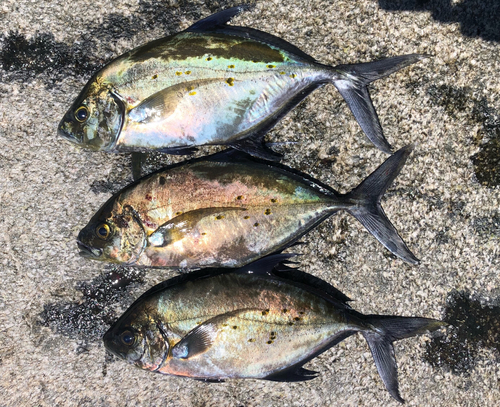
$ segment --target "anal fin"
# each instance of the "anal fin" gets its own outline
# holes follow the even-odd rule
[[[190,155],[195,153],[199,150],[198,149],[197,147],[186,146],[183,146],[179,147],[171,147],[159,149],[158,151],[164,153],[174,155]]]
[[[266,119],[263,124],[259,125],[256,129],[250,130],[247,134],[243,136],[238,140],[227,144],[234,148],[243,151],[260,158],[276,161],[282,157],[281,155],[269,149],[264,141],[264,136],[288,113],[311,93],[319,87],[323,86],[327,82],[316,82],[303,89],[294,96],[275,113]]]
[[[302,367],[298,367],[294,366],[294,370],[288,369],[283,370],[268,376],[264,378],[265,380],[281,382],[293,382],[308,381],[313,379],[317,377],[318,372],[306,369]]]

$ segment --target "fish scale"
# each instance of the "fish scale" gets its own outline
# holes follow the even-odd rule
[[[192,269],[211,266],[238,267],[271,253],[283,250],[325,219],[343,209],[353,215],[389,250],[407,262],[414,263],[419,261],[407,247],[380,207],[380,198],[398,174],[411,151],[413,146],[407,146],[390,157],[352,192],[343,195],[307,175],[285,166],[254,158],[244,153],[232,150],[193,160],[158,171],[127,187],[110,198],[94,216],[78,236],[78,244],[84,255],[92,259],[132,265]]]
[[[143,45],[116,58],[95,74],[80,93],[59,124],[58,131],[61,136],[77,144],[91,149],[112,152],[148,151],[154,150],[175,154],[190,154],[198,145],[227,145],[259,157],[276,160],[279,156],[265,145],[264,136],[277,122],[314,90],[331,82],[341,93],[368,138],[381,150],[390,153],[391,147],[385,138],[367,89],[369,83],[421,60],[424,56],[415,54],[389,58],[371,63],[331,66],[321,64],[294,46],[272,35],[250,28],[227,25],[231,18],[243,11],[245,7],[235,7],[220,12],[196,23],[184,31]]]
[[[302,368],[305,363],[349,336],[359,332],[365,337],[371,350],[379,373],[387,389],[396,400],[403,401],[399,393],[393,341],[435,330],[443,326],[442,322],[424,318],[364,315],[353,310],[347,303],[347,297],[323,281],[280,263],[294,256],[279,254],[267,257],[241,268],[230,271],[213,268],[182,275],[157,285],[141,296],[111,327],[104,336],[104,344],[109,351],[140,368],[163,374],[215,381],[237,378],[249,378],[282,381],[301,381],[313,379],[317,373]]]

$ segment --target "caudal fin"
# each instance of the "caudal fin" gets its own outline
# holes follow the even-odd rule
[[[442,322],[437,320],[424,318],[398,317],[369,315],[371,316],[366,316],[366,322],[372,325],[376,329],[361,331],[367,341],[374,359],[379,374],[385,386],[393,398],[402,403],[404,402],[399,393],[397,375],[397,367],[393,345],[394,341],[433,331],[446,325]]]
[[[412,264],[418,264],[419,261],[411,252],[385,214],[381,206],[380,201],[385,192],[400,172],[413,148],[413,145],[409,145],[399,150],[390,157],[361,183],[359,186],[344,196],[348,204],[346,210],[359,220],[371,234],[372,234],[391,252],[405,261]]]
[[[427,56],[416,54],[412,54],[389,58],[377,61],[366,63],[346,65],[340,65],[333,68],[337,74],[332,81],[345,100],[365,134],[374,145],[381,150],[390,154],[393,150],[384,135],[376,112],[369,95],[367,85],[376,80],[391,74],[426,57]]]

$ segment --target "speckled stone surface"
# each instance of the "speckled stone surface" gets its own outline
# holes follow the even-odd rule
[[[78,150],[56,136],[56,125],[95,69],[111,58],[145,42],[185,28],[203,16],[238,3],[222,1],[66,1],[4,0],[0,5],[0,319],[0,406],[369,406],[398,405],[384,388],[363,337],[354,335],[305,366],[320,373],[316,379],[302,383],[279,383],[250,380],[212,384],[143,372],[106,354],[100,338],[111,322],[146,289],[172,275],[161,270],[120,270],[79,257],[75,240],[79,230],[112,193],[131,180],[130,157]],[[498,305],[499,291],[500,196],[499,183],[500,108],[499,55],[498,3],[478,1],[386,1],[266,0],[234,20],[233,24],[250,26],[284,38],[325,64],[362,62],[407,53],[426,53],[432,57],[375,83],[369,88],[387,138],[395,148],[415,142],[415,150],[381,204],[421,263],[412,267],[393,257],[349,215],[339,213],[303,238],[301,268],[333,284],[353,300],[352,306],[361,312],[444,318],[447,298],[455,291],[464,291],[485,306]],[[386,158],[367,141],[336,89],[329,85],[313,93],[269,133],[269,141],[297,141],[280,147],[286,164],[308,173],[342,192],[352,189]],[[496,406],[500,403],[498,351],[487,346],[479,347],[467,369],[457,372],[427,349],[432,336],[426,335],[395,343],[401,394],[409,406]],[[144,172],[178,159],[164,156],[148,160]],[[493,327],[489,332],[498,332],[498,317]]]

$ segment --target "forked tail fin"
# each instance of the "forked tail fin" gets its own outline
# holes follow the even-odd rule
[[[390,154],[393,150],[384,135],[376,112],[369,95],[367,85],[376,80],[391,74],[407,66],[417,62],[425,58],[425,55],[415,54],[409,54],[367,63],[344,65],[340,65],[333,68],[336,75],[332,82],[342,95],[368,139],[378,148],[383,151]]]
[[[404,165],[407,158],[413,149],[413,145],[409,145],[399,150],[390,157],[361,183],[361,184],[343,197],[346,199],[346,210],[359,220],[371,234],[375,236],[388,250],[405,261],[412,264],[418,264],[419,261],[411,252],[385,214],[380,203],[381,198],[397,176]]]
[[[399,393],[397,375],[397,366],[393,346],[393,342],[398,340],[433,331],[445,326],[446,324],[438,320],[423,318],[401,317],[369,315],[365,317],[367,322],[375,328],[361,332],[367,341],[374,359],[379,374],[385,386],[393,398],[402,403],[404,402]]]

